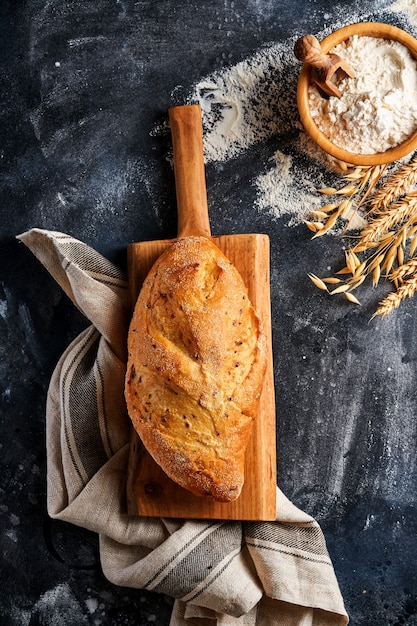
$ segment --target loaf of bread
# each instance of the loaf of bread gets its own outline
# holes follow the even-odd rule
[[[135,307],[128,335],[128,362],[125,393],[129,415],[146,449],[172,480],[198,496],[224,502],[235,500],[240,494],[244,481],[245,451],[256,414],[266,366],[266,341],[260,322],[249,300],[247,290],[237,269],[211,241],[204,237],[183,237],[168,248],[155,263],[144,282]]]

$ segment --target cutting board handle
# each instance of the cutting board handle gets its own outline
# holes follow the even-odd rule
[[[193,235],[211,237],[206,189],[203,144],[202,120],[200,105],[182,105],[169,108],[168,112],[172,137],[178,218],[178,225],[177,232],[178,238]]]

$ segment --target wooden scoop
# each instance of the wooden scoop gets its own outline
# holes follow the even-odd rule
[[[331,96],[341,97],[342,91],[336,86],[332,80],[337,72],[342,74],[351,78],[355,78],[355,73],[348,63],[344,61],[341,57],[333,53],[327,54],[323,54],[319,41],[312,35],[306,35],[297,40],[294,47],[294,53],[297,59],[312,66],[312,79],[322,91]]]
[[[237,267],[246,283],[251,301],[263,322],[269,345],[267,369],[259,406],[259,415],[255,421],[246,453],[245,482],[240,497],[231,503],[209,501],[194,495],[170,480],[146,451],[132,427],[127,486],[128,513],[132,515],[190,518],[259,520],[273,520],[276,516],[276,449],[275,408],[271,329],[269,267],[269,237],[259,234],[218,235],[211,239]],[[199,105],[186,105],[170,108],[169,114],[173,144],[178,216],[178,237],[194,235],[210,237],[203,152],[203,144],[201,111]],[[156,259],[174,240],[165,240],[135,243],[128,246],[129,287],[132,305],[135,303],[143,281]]]

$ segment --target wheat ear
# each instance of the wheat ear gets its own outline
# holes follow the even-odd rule
[[[417,181],[417,157],[404,166],[395,174],[390,177],[374,194],[370,202],[370,214],[387,207],[397,198],[407,193]]]
[[[363,228],[357,247],[360,249],[364,244],[372,248],[372,243],[376,244],[379,240],[395,226],[407,222],[411,224],[416,220],[417,204],[417,190],[409,194],[396,203],[388,206],[373,213],[367,227]]]
[[[403,300],[413,296],[417,290],[417,274],[401,284],[396,291],[391,293],[379,303],[378,307],[371,319],[377,316],[386,316],[399,306]]]

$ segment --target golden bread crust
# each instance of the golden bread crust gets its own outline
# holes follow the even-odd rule
[[[215,245],[206,237],[184,237],[168,248],[155,263],[144,282],[135,307],[128,335],[128,360],[125,395],[130,418],[145,447],[170,478],[196,495],[219,501],[232,501],[238,497],[243,486],[245,452],[258,405],[266,364],[266,340],[259,320],[249,300],[246,288],[238,271]]]

